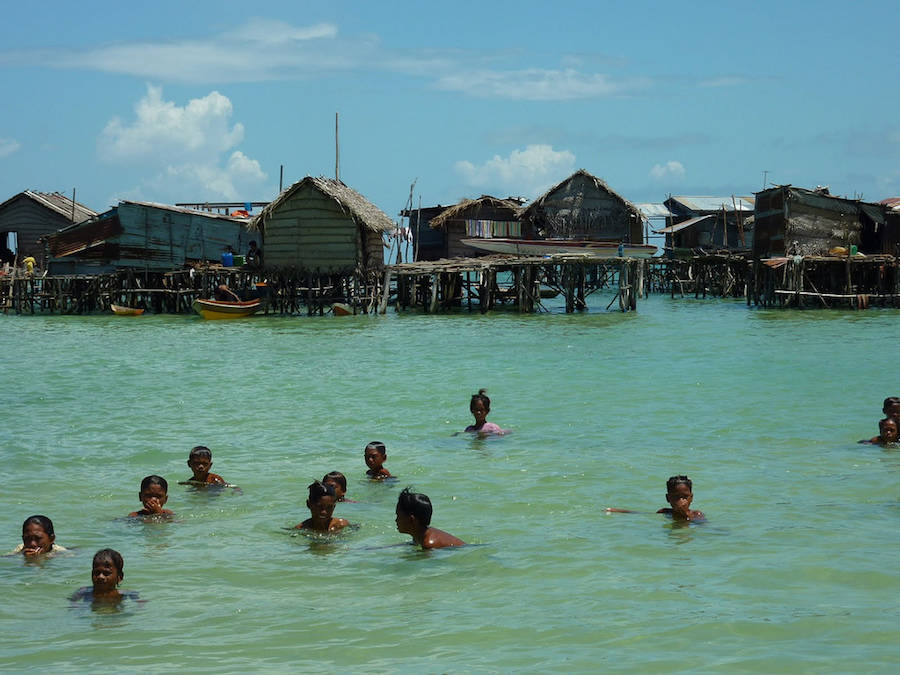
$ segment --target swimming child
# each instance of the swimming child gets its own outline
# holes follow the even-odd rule
[[[508,433],[497,425],[486,421],[486,418],[490,411],[490,399],[486,394],[486,389],[480,389],[477,394],[472,395],[470,402],[470,410],[475,420],[475,424],[466,427],[465,432],[470,432],[485,435],[491,434],[502,435]]]
[[[164,508],[167,498],[168,485],[166,480],[160,476],[156,475],[151,475],[146,477],[142,480],[139,494],[139,498],[144,508],[139,511],[130,513],[128,517],[161,516],[169,516],[174,515],[173,511]]]
[[[21,553],[27,557],[59,552],[67,549],[56,544],[53,523],[49,518],[43,515],[33,515],[24,521],[22,527],[22,543],[15,548],[13,553]]]
[[[319,481],[316,481],[308,486],[309,496],[306,505],[310,509],[311,517],[298,525],[293,529],[302,529],[320,532],[337,532],[350,524],[346,519],[332,517],[338,500],[334,488]]]
[[[867,443],[881,445],[897,443],[900,436],[900,421],[892,417],[885,417],[879,421],[879,435],[870,439],[858,441],[861,443]]]
[[[675,521],[693,521],[705,519],[704,513],[690,509],[693,497],[692,490],[692,481],[685,475],[676,475],[669,478],[666,485],[667,489],[666,500],[672,508],[661,508],[657,513],[670,515]]]
[[[71,596],[71,600],[75,601],[79,600],[94,601],[113,603],[121,600],[127,595],[134,597],[134,593],[120,593],[118,586],[124,578],[124,563],[121,554],[115,550],[108,548],[100,550],[94,555],[92,565],[92,587],[82,587]]]
[[[193,472],[193,476],[183,483],[188,484],[197,483],[204,484],[227,485],[226,481],[219,475],[209,471],[213,463],[210,449],[204,446],[195,446],[190,452],[187,464]]]
[[[338,502],[345,502],[358,503],[353,500],[346,499],[347,484],[346,477],[341,472],[333,471],[325,475],[321,481],[324,485],[330,485],[334,490]]]
[[[385,444],[379,441],[374,441],[367,444],[364,451],[364,456],[365,462],[369,469],[365,474],[371,478],[377,480],[392,477],[391,473],[382,466],[386,459],[386,448]]]
[[[399,532],[411,535],[414,543],[425,549],[441,548],[466,545],[463,541],[448,533],[430,526],[433,508],[430,499],[424,494],[412,492],[408,486],[399,495],[396,510],[396,527]]]
[[[883,406],[883,413],[885,417],[891,417],[896,419],[900,419],[900,397],[891,396],[884,399]]]
[[[693,498],[692,491],[692,482],[686,475],[679,475],[668,478],[666,499],[672,508],[661,508],[655,513],[671,515],[673,520],[686,521],[702,520],[706,518],[702,512],[689,510]],[[606,513],[641,513],[633,510],[618,508],[605,508]]]

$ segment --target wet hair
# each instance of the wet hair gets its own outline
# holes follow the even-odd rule
[[[470,402],[470,411],[477,401],[481,401],[484,407],[486,412],[490,412],[490,398],[486,394],[486,389],[479,389],[478,393],[472,395]]]
[[[429,497],[424,494],[412,492],[410,486],[401,491],[398,497],[397,509],[410,516],[415,517],[419,524],[427,528],[430,524],[433,510]]]
[[[376,449],[381,455],[386,457],[386,447],[384,443],[379,441],[374,441],[367,443],[366,450],[370,447]]]
[[[49,536],[54,536],[54,529],[52,521],[47,517],[43,515],[33,515],[25,520],[22,526],[23,534],[27,526],[31,524],[36,524],[41,526],[45,533]]]
[[[669,478],[666,483],[667,493],[671,494],[677,486],[683,484],[687,486],[689,490],[692,490],[692,481],[687,475],[674,475]]]
[[[156,475],[148,475],[141,482],[140,491],[143,492],[151,485],[160,485],[166,494],[168,490],[168,483],[163,477]]]
[[[93,564],[95,564],[101,560],[110,560],[117,571],[120,578],[124,580],[124,563],[122,555],[116,550],[109,548],[98,550],[93,557]]]
[[[893,406],[900,403],[900,397],[891,396],[884,399],[883,406],[883,412],[887,413],[888,410]]]
[[[193,459],[196,457],[201,457],[212,461],[211,453],[210,449],[206,446],[198,445],[191,449],[189,456],[189,459]]]
[[[892,423],[900,430],[900,421],[893,417],[886,417],[878,421],[880,430],[884,425],[888,423]]]
[[[321,482],[324,484],[328,481],[333,481],[339,484],[342,490],[346,492],[347,488],[347,484],[346,477],[340,472],[336,471],[332,471],[327,474],[323,477]]]
[[[308,486],[309,494],[309,503],[317,503],[323,496],[330,496],[336,498],[336,494],[333,487],[330,485],[325,484],[317,480]]]

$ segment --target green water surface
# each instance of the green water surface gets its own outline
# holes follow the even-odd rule
[[[180,316],[0,317],[2,391],[0,535],[4,552],[18,544],[22,520],[37,512],[54,519],[58,543],[73,550],[35,565],[17,556],[0,558],[0,669],[198,671],[503,672],[537,671],[894,672],[900,660],[898,555],[900,551],[900,450],[856,444],[876,433],[883,397],[898,394],[898,311],[762,311],[738,302],[651,297],[630,314],[602,312],[610,297],[597,296],[585,314],[491,315],[263,318],[221,323]],[[351,499],[336,512],[360,527],[328,541],[286,531],[308,516],[306,485],[334,468],[347,474]],[[394,528],[395,495],[408,484],[432,497],[435,525],[477,546],[425,553],[413,549]],[[116,612],[93,611],[66,598],[89,583],[92,552],[107,545],[123,552],[126,588],[136,590],[145,602],[126,601]],[[653,511],[664,505],[665,479],[676,472],[690,474],[706,524],[679,527]],[[167,476],[175,523],[130,523],[143,475]],[[200,491],[174,483],[190,476],[186,454],[197,443],[211,447],[216,471],[242,490]],[[468,396],[484,386],[493,400],[490,420],[514,431],[507,437],[482,440],[452,435],[470,423]],[[384,441],[396,482],[370,483],[364,477],[363,448],[370,439]],[[643,514],[605,514],[606,506],[628,507]]]

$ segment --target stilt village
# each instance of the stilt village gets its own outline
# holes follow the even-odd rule
[[[664,293],[674,298],[735,298],[750,306],[786,308],[856,308],[900,305],[900,197],[871,202],[831,195],[826,187],[773,186],[752,194],[719,196],[670,196],[661,203],[632,204],[593,174],[579,169],[532,201],[483,195],[451,205],[413,206],[413,194],[395,220],[340,179],[308,176],[283,189],[272,202],[164,204],[126,200],[104,212],[96,212],[68,195],[27,190],[0,203],[0,244],[3,256],[0,274],[0,308],[5,314],[192,313],[206,299],[268,315],[372,314],[389,310],[434,312],[499,310],[543,312],[551,305],[569,312],[587,310],[589,296],[602,291],[605,310],[630,311],[649,293]],[[652,233],[661,246],[648,245]]]

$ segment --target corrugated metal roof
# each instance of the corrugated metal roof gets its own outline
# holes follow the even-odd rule
[[[889,198],[883,200],[879,203],[885,206],[892,211],[900,211],[900,197],[895,197]]]
[[[222,219],[231,221],[247,223],[249,219],[240,217],[181,207],[158,203],[129,200],[122,200],[119,204],[131,204],[187,214],[203,216],[209,218]]]
[[[74,223],[80,222],[98,214],[94,211],[78,202],[74,202],[74,216],[73,212],[73,202],[71,198],[58,192],[46,193],[30,190],[25,190],[0,204],[0,209],[20,196],[24,196],[59,214]]]
[[[674,216],[663,203],[639,203],[635,205],[645,218],[666,217],[670,217]]]
[[[672,196],[671,199],[677,202],[693,212],[720,211],[724,208],[726,212],[731,212],[735,211],[734,205],[738,205],[736,210],[743,212],[749,212],[754,210],[755,197],[734,196],[734,203],[732,201],[732,195],[722,197],[704,196]]]
[[[707,215],[703,216],[697,217],[657,230],[653,230],[654,233],[659,234],[675,233],[692,226],[702,221],[709,219],[713,219],[714,215]]]

